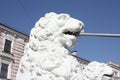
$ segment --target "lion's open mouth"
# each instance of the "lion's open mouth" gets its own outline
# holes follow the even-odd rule
[[[111,75],[106,74],[102,75],[108,77],[113,77],[112,73]]]
[[[111,79],[113,77],[112,73],[111,75],[105,74],[104,73],[103,77]]]
[[[67,31],[62,33],[64,33],[64,34],[77,36],[79,35],[80,31],[76,32]]]

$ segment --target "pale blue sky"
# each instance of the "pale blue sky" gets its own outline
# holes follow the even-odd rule
[[[21,32],[29,35],[29,33],[31,29],[34,25],[36,21],[46,13],[48,12],[65,13],[70,14],[71,16],[84,22],[85,26],[85,32],[90,32],[95,33],[93,32],[100,33],[115,33],[120,34],[120,0],[0,0],[0,22],[1,22],[11,27],[12,28],[17,30]],[[96,60],[101,62],[105,62],[112,61],[117,63],[120,64],[120,38],[110,38],[92,37],[83,36],[78,38],[79,40],[78,44],[77,44],[73,50],[77,50],[78,52],[78,56],[79,56],[85,59],[92,61]]]

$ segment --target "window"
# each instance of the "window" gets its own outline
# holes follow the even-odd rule
[[[2,63],[1,66],[0,77],[3,78],[7,78],[8,68],[8,64],[6,64]]]
[[[11,49],[11,41],[6,39],[5,42],[4,48],[4,52],[9,53],[10,53]]]
[[[118,72],[114,71],[114,74],[113,72],[114,77],[119,77],[119,76]]]

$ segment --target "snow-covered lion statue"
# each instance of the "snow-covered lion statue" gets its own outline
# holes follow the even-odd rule
[[[78,64],[80,64],[76,59],[75,57],[71,56],[69,51],[67,48],[75,45],[77,41],[76,36],[77,36],[82,32],[84,32],[83,28],[84,24],[80,21],[71,17],[67,14],[57,14],[53,12],[49,12],[51,13],[47,13],[44,17],[40,18],[33,29],[31,30],[29,42],[26,46],[25,49],[23,57],[21,59],[20,64],[16,78],[16,80],[86,80],[84,79],[83,78],[83,71],[80,65]]]

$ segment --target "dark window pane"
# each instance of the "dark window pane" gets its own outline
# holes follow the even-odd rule
[[[2,63],[1,67],[0,76],[2,78],[7,78],[8,66],[7,64]]]
[[[5,42],[4,48],[4,52],[10,53],[11,49],[11,41],[6,39]]]

